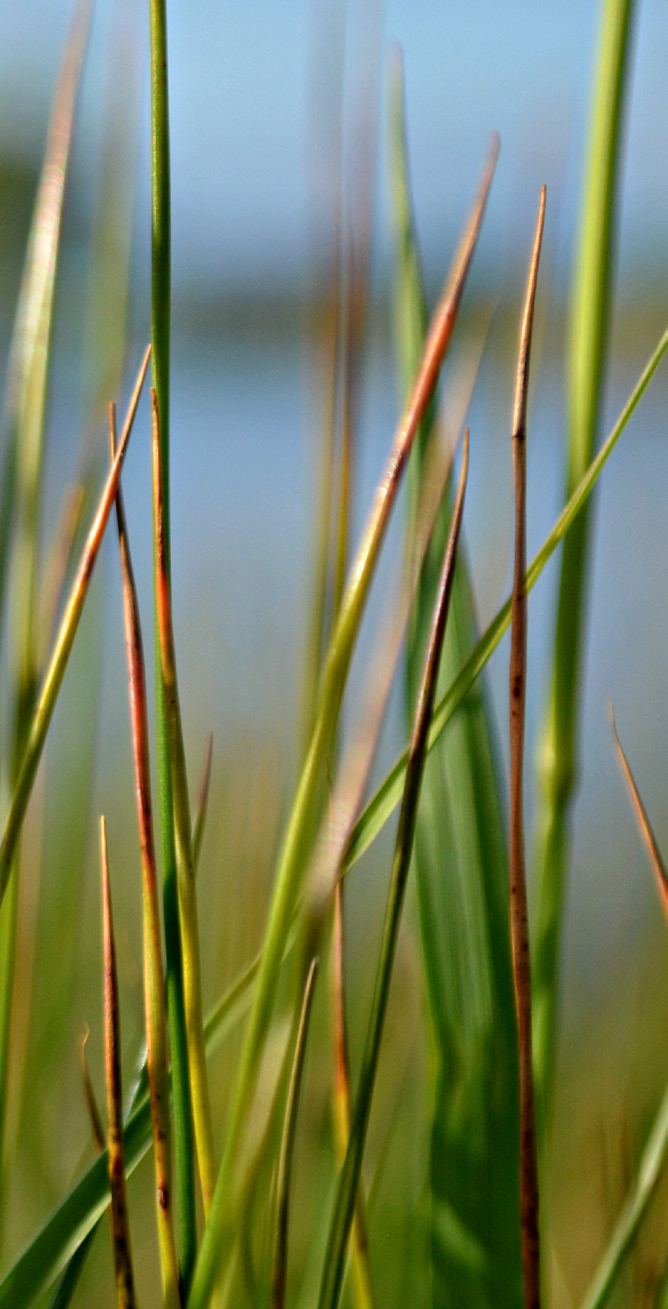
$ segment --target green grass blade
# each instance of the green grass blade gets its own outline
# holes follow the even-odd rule
[[[455,1303],[465,1309],[492,1304],[503,1285],[506,1305],[518,1305],[521,1297],[517,1053],[508,934],[508,858],[494,736],[484,684],[471,686],[426,766],[416,830],[415,859],[423,958],[432,1040],[428,1214],[431,1261],[431,1303],[435,1306]],[[395,314],[400,370],[405,386],[425,334],[426,306],[410,190],[401,66],[396,63],[391,84],[391,161],[398,253],[395,283]],[[452,506],[448,493],[423,570],[407,644],[407,700],[410,713],[417,691]],[[459,546],[439,680],[441,695],[469,656],[478,636],[463,537]],[[427,455],[435,435],[435,410],[428,414],[411,458],[407,549],[410,557],[421,512],[424,485],[428,478]]]
[[[530,564],[526,574],[526,589],[530,591],[559,544],[567,535],[586,502],[617,442],[638,405],[668,348],[668,330],[662,336],[604,444],[595,457],[559,516],[552,530]],[[511,603],[509,598],[487,628],[434,710],[429,739],[429,749],[433,748],[458,707],[509,627]],[[356,824],[346,853],[345,866],[348,870],[371,844],[400,801],[404,782],[407,755],[404,751],[373,796]]]
[[[668,1153],[668,1092],[666,1092],[659,1108],[642,1155],[635,1185],[627,1199],[584,1301],[580,1309],[602,1309],[608,1304],[618,1275],[639,1231],[642,1221],[662,1175]]]
[[[89,583],[107,522],[115,497],[119,479],[150,354],[150,347],[144,357],[130,402],[117,453],[107,478],[82,555],[78,570],[59,629],[52,654],[29,730],[0,846],[0,902],[4,896],[16,846],[49,726],[83,608]]]
[[[113,923],[105,820],[102,816],[100,823],[102,882],[104,982],[104,1020],[107,1120],[107,1154],[111,1201],[111,1224],[116,1283],[116,1298],[118,1309],[135,1309],[134,1283],[128,1210],[123,1133],[120,1044],[120,1021],[116,953]]]
[[[257,1073],[259,1056],[270,1017],[278,976],[293,913],[314,835],[314,813],[324,765],[334,740],[345,684],[355,643],[385,532],[411,445],[435,387],[443,355],[451,337],[467,273],[475,247],[496,160],[496,147],[491,156],[474,210],[455,258],[453,269],[433,319],[414,390],[396,434],[393,450],[353,566],[324,667],[320,704],[314,732],[287,827],[279,859],[258,981],[235,1088],[226,1142],[210,1216],[202,1241],[189,1302],[190,1309],[205,1309],[221,1264],[231,1244],[234,1168]]]
[[[166,982],[172,1063],[172,1085],[179,1252],[182,1281],[188,1287],[196,1253],[196,1213],[194,1167],[194,1143],[183,983],[182,949],[179,918],[171,772],[156,609],[155,655],[156,675],[156,725],[160,848],[162,869],[166,959]],[[165,0],[149,0],[151,67],[152,214],[152,304],[153,380],[160,419],[162,498],[164,521],[164,549],[167,577],[171,578],[170,515],[170,354],[171,323],[171,214],[168,61]]]
[[[555,1054],[556,1007],[564,882],[568,863],[570,803],[576,775],[579,704],[582,680],[589,529],[589,512],[587,508],[565,542],[561,565],[550,697],[540,755],[542,794],[537,857],[538,897],[534,958],[534,1054],[538,1099],[543,1117],[549,1115]],[[634,0],[601,0],[601,40],[595,85],[591,136],[586,167],[579,250],[573,297],[568,379],[569,446],[566,497],[572,495],[590,463],[597,441],[607,345],[613,275],[613,238],[625,86]]]
[[[318,961],[315,957],[311,962],[307,975],[302,1006],[286,1103],[284,1125],[278,1164],[277,1194],[278,1198],[273,1266],[272,1272],[271,1309],[284,1309],[287,1277],[287,1258],[290,1190],[299,1100],[304,1068],[308,1030],[318,966]]]
[[[400,814],[374,991],[359,1075],[346,1157],[338,1185],[325,1258],[318,1309],[336,1309],[340,1296],[349,1236],[358,1194],[362,1162],[401,913],[413,846],[418,803],[426,758],[429,727],[435,694],[439,663],[447,619],[468,468],[468,431],[465,438],[460,484],[442,570],[430,639],[411,737],[405,785]]]

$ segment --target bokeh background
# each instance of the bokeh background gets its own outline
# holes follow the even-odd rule
[[[431,301],[443,277],[494,128],[501,135],[501,157],[465,302],[465,323],[445,378],[444,405],[468,339],[492,315],[471,412],[472,468],[466,525],[482,623],[488,620],[509,588],[511,539],[510,418],[519,303],[540,182],[547,182],[548,204],[529,437],[529,550],[538,549],[560,509],[563,481],[565,335],[598,16],[597,3],[401,3],[397,0],[257,0],[246,4],[168,3],[173,185],[173,545],[177,638],[191,777],[194,786],[208,730],[214,733],[213,792],[201,874],[208,1000],[250,956],[258,938],[278,832],[295,775],[314,533],[323,379],[314,312],[326,292],[337,184],[346,222],[359,225],[372,203],[373,229],[369,322],[362,356],[355,517],[361,525],[399,413],[390,316],[393,241],[386,141],[387,66],[397,44],[403,51],[414,197]],[[597,500],[581,753],[563,974],[563,1035],[553,1165],[557,1229],[556,1304],[575,1305],[623,1191],[633,1153],[665,1076],[666,954],[658,901],[613,753],[607,708],[609,698],[659,839],[668,850],[666,644],[668,629],[667,374],[664,365],[605,470]],[[4,1255],[24,1241],[62,1192],[87,1139],[75,1047],[84,1020],[91,1026],[91,1062],[101,1092],[98,900],[94,817],[104,809],[119,875],[126,1047],[137,1041],[140,1019],[138,884],[119,578],[115,553],[109,546],[99,570],[51,736],[46,772],[32,808],[47,854],[37,861],[24,912],[36,928],[25,1083],[39,1070],[51,1091],[39,1104],[15,1095],[16,1144],[25,1153]],[[45,546],[79,457],[80,440],[105,441],[93,401],[108,376],[126,385],[150,333],[150,208],[147,13],[124,0],[96,4],[80,100],[65,215],[49,406]],[[603,429],[609,429],[666,322],[668,275],[668,11],[658,0],[644,0],[634,36],[619,206],[617,271]],[[69,10],[61,0],[25,0],[0,11],[0,349],[5,359],[33,196]],[[400,958],[379,1119],[394,1075],[400,1080],[395,1139],[378,1186],[387,1203],[402,1167],[401,1134],[419,1104],[423,1007],[410,910]],[[148,413],[144,408],[123,475],[148,640],[151,631]],[[381,908],[389,845],[383,839],[351,894],[351,971],[362,996]],[[544,574],[530,600],[529,762],[534,762],[548,667],[556,571]],[[501,746],[505,753],[507,647],[504,642],[490,668]],[[659,1256],[651,1227],[635,1267],[631,1304]],[[402,741],[399,701],[391,709],[378,767],[390,763]],[[64,948],[49,923],[65,896],[72,932]],[[91,875],[74,889],[67,873],[77,846]],[[385,1274],[387,1304],[405,1304],[396,1266]],[[528,767],[527,828],[531,833],[536,768]]]

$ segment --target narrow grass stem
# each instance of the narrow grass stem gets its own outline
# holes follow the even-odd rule
[[[520,1203],[525,1309],[540,1309],[540,1291],[539,1196],[531,1033],[531,974],[524,836],[524,789],[523,784],[526,695],[527,646],[526,545],[526,449],[529,367],[537,280],[545,212],[545,190],[543,186],[521,329],[512,432],[512,446],[515,500],[515,539],[510,668],[510,765],[511,781],[510,804],[510,914],[513,972],[518,1035],[520,1098]]]
[[[155,587],[160,647],[160,665],[165,707],[169,755],[172,771],[172,799],[182,952],[184,1003],[192,1111],[199,1172],[205,1216],[209,1215],[216,1176],[205,1048],[201,988],[201,971],[191,824],[172,622],[171,591],[165,556],[164,520],[162,500],[161,450],[156,392],[152,388],[153,424],[153,480],[155,504],[154,514],[156,531],[155,559],[156,565]]]
[[[618,734],[612,702],[610,708],[611,723],[614,740],[642,838],[648,853],[665,913],[668,918],[668,872],[660,851],[656,837],[625,752]]]
[[[335,1309],[339,1302],[349,1236],[357,1195],[371,1102],[376,1073],[402,906],[411,857],[418,802],[426,757],[428,734],[450,597],[458,537],[461,523],[468,466],[468,430],[465,435],[461,477],[438,593],[431,634],[410,744],[406,780],[401,808],[374,992],[361,1065],[346,1156],[338,1187],[325,1258],[318,1309]]]
[[[100,823],[103,919],[104,968],[105,1054],[108,1132],[108,1165],[111,1200],[112,1234],[118,1309],[134,1309],[135,1303],[131,1247],[127,1203],[122,1115],[122,1101],[120,1055],[120,1024],[117,973],[107,849],[106,825],[103,816]]]
[[[122,434],[83,552],[77,573],[60,625],[41,691],[29,729],[0,847],[0,902],[4,896],[16,846],[49,726],[83,608],[89,583],[114,499],[150,354],[150,347],[144,357],[130,402]]]
[[[534,961],[534,1056],[537,1092],[543,1115],[548,1120],[554,1074],[559,958],[564,890],[568,860],[570,803],[576,780],[579,700],[581,694],[589,539],[589,510],[584,510],[565,543],[561,563],[550,698],[540,756],[542,796],[537,852],[538,900]],[[596,443],[603,386],[613,280],[615,201],[618,180],[625,85],[634,0],[601,0],[601,40],[595,84],[590,144],[587,160],[578,257],[573,297],[568,380],[569,445],[566,496],[572,496],[591,462]]]

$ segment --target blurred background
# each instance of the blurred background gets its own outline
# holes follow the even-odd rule
[[[388,175],[386,86],[389,61],[402,47],[414,198],[430,302],[437,296],[494,130],[501,134],[501,155],[442,396],[446,411],[462,359],[488,331],[471,411],[472,464],[465,523],[482,625],[487,623],[510,587],[512,507],[509,435],[519,304],[541,182],[549,192],[529,432],[529,552],[538,549],[562,506],[565,336],[598,17],[595,0],[545,5],[475,0],[469,6],[367,0],[290,0],[236,4],[168,2],[172,152],[173,290],[172,451],[175,618],[191,783],[196,784],[208,731],[214,731],[213,790],[201,869],[207,1001],[245,964],[258,941],[277,836],[295,778],[326,372],[319,326],[331,276],[337,213],[361,246],[372,218],[368,325],[360,355],[355,522],[362,524],[399,415],[391,328],[393,233]],[[624,1190],[631,1158],[665,1078],[666,952],[658,901],[613,751],[606,705],[614,698],[618,726],[659,839],[668,850],[666,644],[668,605],[667,372],[664,364],[605,470],[597,499],[581,754],[563,976],[563,1035],[553,1164],[557,1239],[556,1306],[576,1304]],[[105,810],[120,883],[118,906],[128,1051],[137,1040],[141,1016],[139,894],[119,576],[112,540],[101,562],[52,731],[46,771],[33,806],[48,855],[27,894],[25,923],[37,922],[31,1036],[25,1069],[50,1067],[60,1089],[27,1123],[16,1097],[17,1142],[31,1140],[4,1252],[24,1242],[67,1185],[87,1136],[75,1049],[84,1019],[91,1025],[91,1062],[102,1094],[96,814]],[[100,0],[95,7],[79,105],[64,221],[49,406],[45,547],[85,440],[105,442],[97,400],[123,396],[150,333],[150,183],[147,6]],[[634,36],[617,233],[617,273],[603,431],[609,430],[666,323],[668,191],[668,10],[657,0],[644,0]],[[5,359],[52,94],[71,14],[61,0],[25,0],[0,10],[0,349]],[[394,1075],[402,1076],[396,1140],[418,1111],[424,1032],[421,987],[414,947],[415,915],[408,911],[378,1116]],[[144,406],[126,465],[124,484],[148,647],[152,628],[149,440]],[[365,943],[376,942],[387,872],[388,834],[350,890],[351,973],[365,992]],[[556,571],[551,566],[530,600],[529,763],[534,761],[549,664]],[[501,749],[506,752],[508,646],[504,641],[490,667]],[[383,1241],[394,1241],[389,1198],[403,1165],[398,1144],[387,1148]],[[396,700],[382,741],[379,777],[402,745],[402,710]],[[651,1227],[636,1263],[631,1304],[658,1255]],[[67,948],[58,948],[49,907],[65,897],[72,931]],[[91,878],[73,890],[67,877],[74,841],[84,853]],[[387,1304],[406,1304],[395,1272],[387,1274]],[[527,830],[530,834],[536,770],[528,766]],[[44,1145],[58,1129],[57,1158],[44,1168]],[[389,557],[401,540],[399,515]]]

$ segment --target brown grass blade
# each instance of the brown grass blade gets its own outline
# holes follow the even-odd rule
[[[125,632],[130,698],[130,712],[142,870],[144,993],[147,1065],[154,1153],[157,1222],[165,1309],[177,1309],[180,1303],[178,1262],[172,1224],[171,1152],[167,1022],[162,956],[158,877],[154,840],[150,781],[149,738],[145,667],[138,600],[130,552],[122,494],[119,482],[116,498],[116,512],[122,576]],[[115,406],[109,408],[110,447],[113,460],[116,446]]]
[[[520,1192],[525,1309],[540,1309],[540,1263],[538,1170],[531,1034],[531,972],[526,883],[523,803],[523,781],[527,649],[526,548],[526,440],[529,367],[537,278],[543,230],[546,192],[543,186],[521,329],[512,432],[512,445],[515,494],[515,547],[510,668],[510,750],[511,772],[510,837],[510,909],[513,970],[518,1031],[520,1083]]]
[[[105,1049],[106,1090],[108,1129],[107,1139],[109,1176],[111,1200],[112,1236],[118,1309],[134,1309],[135,1299],[125,1174],[120,1056],[120,1022],[115,945],[113,927],[105,818],[101,816],[100,827],[102,882],[104,977]]]
[[[130,402],[123,431],[116,455],[106,481],[84,548],[75,580],[59,628],[51,658],[28,734],[0,846],[0,903],[4,896],[16,846],[53,711],[77,630],[89,584],[114,499],[150,354],[150,345],[144,357]]]
[[[611,724],[615,743],[640,831],[648,852],[666,915],[668,916],[668,874],[650,821],[618,734],[612,701],[610,707]]]

